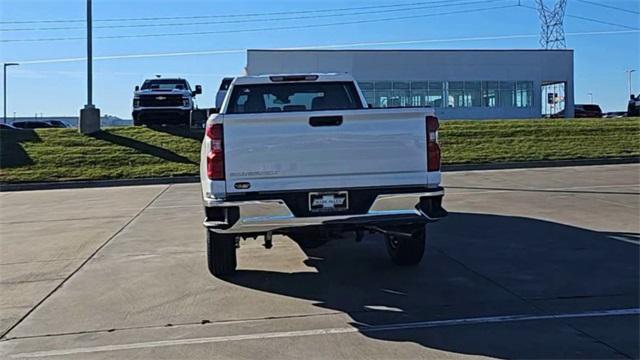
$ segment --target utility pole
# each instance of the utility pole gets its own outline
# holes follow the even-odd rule
[[[625,71],[627,74],[628,80],[629,98],[631,98],[632,93],[633,95],[632,88],[632,73],[636,71],[637,70],[632,69],[626,70]]]
[[[86,16],[87,20],[87,106],[93,107],[92,91],[93,79],[93,68],[92,64],[93,60],[92,51],[92,0],[87,0],[87,12]]]
[[[567,0],[556,0],[553,8],[546,6],[544,0],[535,0],[541,24],[541,31],[539,43],[545,49],[562,49],[566,48],[566,44],[563,23]]]
[[[7,67],[11,66],[15,66],[20,65],[17,63],[4,63],[3,66],[3,78],[4,84],[3,88],[4,100],[4,114],[3,121],[6,125],[7,121]]]
[[[87,25],[87,103],[84,108],[80,110],[79,132],[82,134],[90,134],[100,131],[100,110],[94,106],[92,97],[93,73],[93,69],[92,64],[93,60],[92,53],[92,0],[87,0],[86,5],[87,15],[86,13]]]

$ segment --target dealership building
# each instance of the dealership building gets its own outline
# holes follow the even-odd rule
[[[573,50],[247,50],[246,74],[251,75],[294,73],[349,73],[356,79],[368,102],[374,107],[433,106],[441,119],[538,118],[545,115],[563,112],[566,117],[574,117]]]

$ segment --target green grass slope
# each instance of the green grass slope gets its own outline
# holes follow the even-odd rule
[[[40,129],[33,131],[0,130],[0,181],[5,183],[99,179],[115,179],[168,176],[197,175],[198,168],[201,133],[192,133],[175,129],[153,129],[137,127],[108,128],[94,136],[80,136],[75,129]],[[446,121],[441,123],[440,140],[443,151],[443,163],[450,164],[511,162],[539,160],[613,158],[640,156],[640,118],[622,119],[577,119],[466,121]]]

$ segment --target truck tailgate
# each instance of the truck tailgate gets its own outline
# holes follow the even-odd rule
[[[426,165],[425,110],[418,108],[399,109],[375,109],[270,113],[223,115],[226,186],[227,193],[242,192],[320,189],[336,189],[375,186],[423,185],[427,182]]]

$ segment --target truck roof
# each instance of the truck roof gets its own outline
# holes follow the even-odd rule
[[[166,80],[171,81],[175,81],[179,80],[180,81],[186,81],[186,79],[182,78],[175,78],[171,77],[173,78],[151,78],[143,80],[145,81],[161,81]]]
[[[299,82],[315,82],[338,81],[353,81],[353,77],[346,73],[292,73],[288,74],[271,74],[248,76],[240,76],[235,78],[234,84],[238,85],[251,84],[256,84],[279,83],[290,82],[294,83]],[[311,80],[299,79],[301,80],[287,80],[287,78],[297,78],[305,76],[316,77],[315,79]],[[282,78],[282,80],[274,81],[273,78]]]

